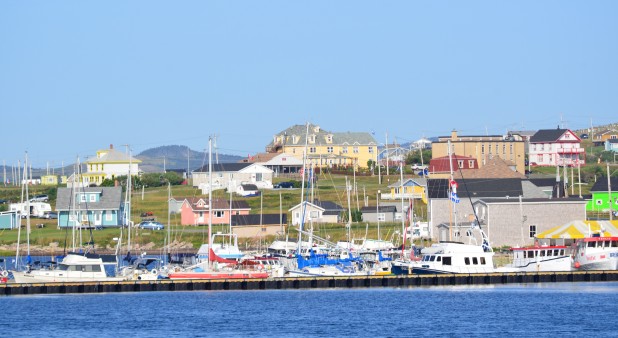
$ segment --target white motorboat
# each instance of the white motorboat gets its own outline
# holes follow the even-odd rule
[[[105,270],[105,265],[116,265],[116,262],[104,260],[102,256],[89,254],[85,255],[73,253],[69,253],[57,266],[46,269],[41,269],[21,271],[12,271],[15,283],[36,283],[59,282],[92,282],[115,281],[121,281],[125,279],[124,277],[116,277],[108,276]]]
[[[571,271],[573,259],[569,254],[569,247],[565,246],[533,246],[531,247],[520,247],[511,248],[512,254],[512,262],[509,264],[497,269],[498,272],[531,272],[554,271]]]
[[[421,250],[422,257],[420,261],[414,262],[410,262],[408,273],[417,274],[438,274],[461,273],[489,273],[496,272],[493,261],[494,251],[484,250],[483,246],[469,244],[465,244],[458,242],[440,242]],[[392,267],[395,268],[395,262]]]
[[[588,237],[578,240],[573,258],[573,267],[577,270],[618,270],[618,237],[606,237],[594,236],[592,237]]]

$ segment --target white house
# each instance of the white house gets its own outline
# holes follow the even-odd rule
[[[299,225],[303,219],[303,212],[304,214],[304,224],[307,224],[311,222],[316,223],[337,223],[341,221],[341,214],[346,211],[344,208],[333,202],[327,201],[314,201],[314,203],[303,201],[289,210],[292,215],[292,225]]]
[[[212,190],[225,189],[229,191],[236,191],[241,184],[252,184],[256,185],[258,189],[272,189],[273,170],[258,164],[252,163],[222,163],[222,164],[212,164]],[[209,186],[209,166],[207,165],[192,172],[193,182],[193,186],[201,189],[204,195],[211,190]]]
[[[575,133],[567,129],[549,129],[537,131],[530,139],[529,144],[529,161],[531,165],[546,166],[550,166],[581,165],[585,164],[585,149],[580,146],[581,140]]]

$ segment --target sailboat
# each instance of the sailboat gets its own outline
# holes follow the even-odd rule
[[[107,276],[106,266],[116,265],[116,261],[115,256],[99,255],[89,251],[94,248],[94,243],[91,232],[91,239],[88,243],[93,246],[82,253],[70,252],[58,263],[47,268],[34,269],[28,264],[25,271],[12,271],[15,283],[35,283],[58,282],[76,282],[109,281],[120,281],[125,279],[121,277]],[[82,227],[75,216],[76,223],[73,227]],[[74,192],[72,198],[78,197]]]
[[[261,279],[269,277],[269,273],[264,271],[257,271],[242,269],[236,260],[219,257],[213,250],[212,221],[212,190],[210,190],[208,200],[209,215],[208,230],[208,258],[204,261],[199,262],[186,268],[176,267],[171,271],[167,270],[169,279]],[[209,138],[209,186],[212,186],[212,138]]]

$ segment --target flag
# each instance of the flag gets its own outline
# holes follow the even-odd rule
[[[457,203],[461,202],[460,201],[460,199],[458,197],[456,192],[452,191],[451,194],[450,198],[452,202]]]

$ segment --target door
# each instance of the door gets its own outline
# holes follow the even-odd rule
[[[102,211],[96,211],[95,214],[94,224],[95,226],[99,226],[102,225]]]

